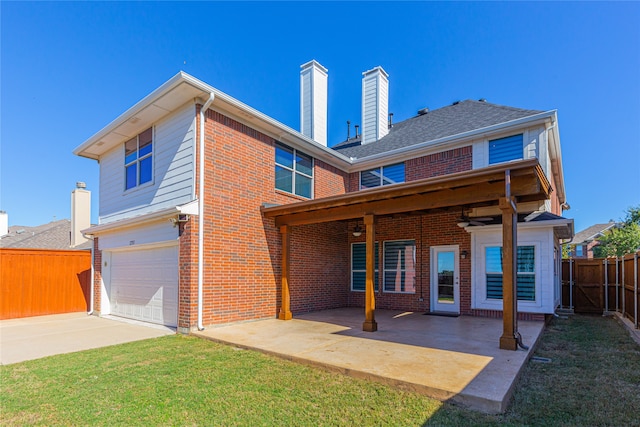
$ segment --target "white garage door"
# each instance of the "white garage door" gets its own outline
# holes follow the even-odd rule
[[[178,246],[170,246],[136,251],[116,252],[111,252],[111,289],[110,294],[111,314],[152,323],[170,326],[177,326],[178,300]]]

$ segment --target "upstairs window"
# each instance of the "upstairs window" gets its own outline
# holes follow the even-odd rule
[[[489,164],[495,164],[515,160],[523,159],[523,135],[521,134],[515,135],[489,141]]]
[[[583,245],[576,245],[575,250],[575,255],[576,257],[580,257],[584,256],[583,247]]]
[[[360,172],[360,189],[364,189],[387,185],[405,182],[405,167],[404,163],[397,163],[399,164],[388,165],[365,171]]]
[[[151,181],[152,180],[153,158],[152,128],[149,128],[135,137],[125,142],[125,190],[127,190]]]
[[[535,301],[535,246],[517,246],[517,299],[521,301]],[[497,246],[487,247],[485,251],[485,259],[487,294],[487,299],[502,299],[503,294],[502,247]]]
[[[307,198],[312,198],[313,166],[313,158],[297,150],[277,142],[275,153],[275,172],[276,188],[283,191]]]

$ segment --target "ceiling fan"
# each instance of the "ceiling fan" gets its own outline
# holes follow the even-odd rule
[[[461,208],[461,215],[456,221],[458,226],[462,228],[470,225],[479,226],[485,226],[484,221],[491,221],[494,219],[490,217],[478,217],[470,218],[464,214],[464,208]]]

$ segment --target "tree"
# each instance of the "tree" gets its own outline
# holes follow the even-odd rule
[[[599,257],[609,257],[622,256],[626,254],[633,253],[640,249],[640,204],[636,207],[631,207],[626,210],[626,216],[621,225],[610,230],[598,239],[598,245],[593,248],[594,256]]]

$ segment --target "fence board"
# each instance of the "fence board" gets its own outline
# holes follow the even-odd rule
[[[619,258],[599,259],[564,259],[562,266],[562,306],[572,308],[575,312],[592,313],[601,313],[605,311],[618,311],[633,322],[638,329],[639,325],[638,313],[640,305],[640,292],[638,292],[638,277],[640,270],[640,252]]]
[[[91,255],[88,251],[18,249],[6,249],[0,249],[0,319],[6,319],[82,311],[87,311],[89,304],[89,291],[91,275]]]

